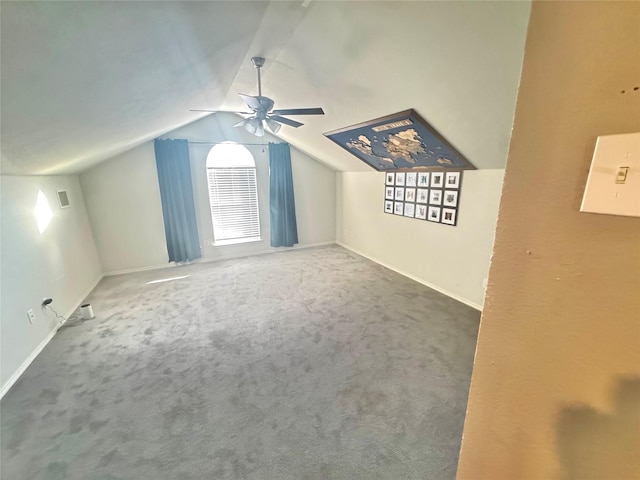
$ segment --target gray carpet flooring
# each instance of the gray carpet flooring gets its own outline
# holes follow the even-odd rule
[[[1,402],[1,479],[77,480],[169,479],[173,480],[454,479],[480,314],[473,309],[338,246],[327,246],[104,278],[88,298],[97,316],[80,326],[61,330]],[[146,282],[178,276],[186,278],[151,284]]]

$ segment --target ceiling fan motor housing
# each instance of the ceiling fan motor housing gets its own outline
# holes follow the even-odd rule
[[[258,96],[260,97],[256,97],[261,107],[260,110],[266,113],[270,111],[273,107],[274,105],[274,101],[270,98],[262,96]]]

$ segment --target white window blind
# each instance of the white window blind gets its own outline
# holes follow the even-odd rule
[[[255,164],[252,157],[245,147],[235,145],[244,151],[237,162],[233,162],[233,150],[226,148],[222,151],[211,151],[207,161],[207,175],[215,245],[219,245],[248,242],[260,240],[260,228]],[[222,157],[212,154],[223,153]],[[224,147],[231,147],[227,143]],[[249,153],[249,157],[243,156]]]

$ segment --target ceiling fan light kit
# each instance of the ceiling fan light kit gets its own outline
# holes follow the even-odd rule
[[[305,124],[285,117],[282,115],[324,115],[323,108],[309,108],[291,109],[273,110],[274,100],[268,97],[262,96],[261,81],[261,75],[260,71],[266,60],[262,57],[252,57],[251,62],[257,70],[258,84],[258,95],[254,96],[239,94],[252,112],[232,112],[240,114],[252,114],[252,116],[233,125],[235,127],[243,126],[247,132],[260,137],[264,136],[265,128],[275,134],[281,129],[282,124],[297,128]],[[199,111],[216,112],[215,110],[190,110],[193,111]]]
[[[248,119],[240,123],[242,124],[249,133],[253,134],[257,133],[260,126],[261,126],[261,122],[256,119],[251,118],[253,119]],[[236,124],[235,126],[241,126],[237,124]]]
[[[265,122],[270,130],[275,134],[277,134],[281,127],[281,124],[274,120],[270,118],[267,118]]]

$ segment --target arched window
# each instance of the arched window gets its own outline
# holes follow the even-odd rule
[[[255,161],[252,155],[247,148],[241,145],[229,142],[225,142],[214,146],[209,152],[206,160],[207,176],[215,245],[224,245],[248,242],[261,240],[258,203]]]

